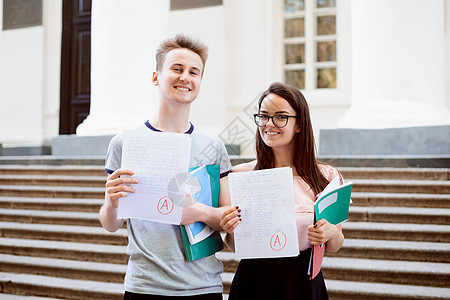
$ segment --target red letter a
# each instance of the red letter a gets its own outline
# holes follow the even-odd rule
[[[273,245],[274,249],[276,247],[274,246],[278,243],[280,247],[282,246],[279,238],[279,236],[277,233],[276,238]]]
[[[164,199],[164,201],[160,208],[160,210],[164,207],[166,207],[167,211],[169,211],[168,202],[167,204],[167,199]]]

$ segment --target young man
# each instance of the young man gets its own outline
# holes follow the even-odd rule
[[[184,249],[179,226],[160,223],[137,219],[127,219],[128,241],[127,253],[130,257],[125,278],[125,292],[124,299],[178,299],[222,299],[222,283],[220,275],[223,271],[223,265],[214,255],[189,262],[185,258]],[[152,80],[153,84],[159,88],[159,109],[156,116],[142,124],[139,130],[151,130],[157,132],[172,132],[189,134],[192,139],[191,144],[190,167],[214,164],[220,164],[221,177],[227,176],[232,167],[222,141],[216,137],[201,131],[188,121],[191,103],[198,97],[207,55],[207,47],[198,41],[182,35],[177,35],[162,42],[156,54],[157,65]],[[106,171],[110,174],[106,183],[105,201],[100,210],[99,218],[104,228],[113,233],[122,226],[123,220],[117,220],[118,200],[134,192],[133,188],[124,184],[138,184],[137,179],[120,175],[134,175],[133,170],[120,169],[123,138],[123,134],[118,134],[111,140],[106,158]],[[184,207],[181,223],[185,225],[200,221],[217,230],[222,230],[219,224],[223,208],[213,208],[198,203]]]

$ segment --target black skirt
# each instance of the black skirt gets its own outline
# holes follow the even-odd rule
[[[309,300],[328,300],[328,296],[323,276],[321,272],[312,280],[309,280],[309,276],[307,273],[309,266],[311,249],[307,249],[296,257],[253,259],[243,259],[239,264],[233,280],[228,300],[265,299],[290,300],[294,299]]]

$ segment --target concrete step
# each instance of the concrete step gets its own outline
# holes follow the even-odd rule
[[[222,281],[223,287],[223,294],[224,294],[228,295],[234,275],[234,273],[230,273],[226,271],[225,272],[221,274]]]
[[[450,299],[450,288],[427,287],[423,286],[405,285],[397,284],[375,283],[334,280],[325,280],[328,292],[329,299],[338,300],[408,300],[427,300]]]
[[[20,295],[16,295],[10,294],[0,293],[0,299],[5,300],[61,300],[56,298],[42,297],[28,296]]]
[[[339,167],[339,171],[343,174],[344,178],[373,179],[392,179],[415,180],[450,180],[450,169],[446,168],[391,168],[387,167],[383,168],[367,167]],[[56,175],[89,176],[106,176],[104,166],[102,165],[22,165],[18,164],[14,165],[0,165],[0,175]]]
[[[340,156],[320,156],[319,160],[335,166],[339,168],[348,167],[366,167],[389,168],[393,167],[404,168],[409,168],[413,167],[422,168],[450,168],[450,156],[442,155],[392,155],[390,156],[386,155],[344,156]],[[95,156],[62,156],[40,155],[38,156],[0,156],[0,165],[27,165],[31,166],[36,165],[93,165],[104,166],[105,155]],[[255,156],[230,155],[230,159],[233,166],[255,160]]]
[[[347,257],[356,257],[390,259],[399,259],[430,262],[450,262],[450,243],[430,243],[420,242],[394,241],[359,239],[351,238],[347,236],[343,248],[334,256]],[[99,227],[73,226],[38,224],[26,224],[10,222],[0,222],[0,228],[1,236],[5,238],[59,241],[102,244],[117,245],[127,245],[127,239],[126,229],[121,229],[115,233],[110,233]]]
[[[433,287],[418,285],[394,284],[351,281],[335,280],[325,278],[329,299],[336,300],[412,300],[427,300],[450,299],[450,288]],[[224,293],[228,294],[234,274],[226,272],[222,274]]]
[[[24,175],[0,175],[0,185],[17,185],[40,186],[55,186],[88,187],[105,187],[106,180],[106,176],[83,176],[61,175]]]
[[[3,175],[61,175],[84,176],[102,176],[106,177],[105,170],[103,166],[67,165],[54,166],[50,165],[0,165],[0,174]]]
[[[450,264],[419,262],[412,262],[385,260],[363,259],[348,258],[348,259],[325,257],[323,261],[322,268],[325,279],[352,281],[357,281],[383,283],[413,285],[419,286],[442,287],[446,288],[450,287]]]
[[[49,276],[63,278],[109,282],[123,283],[127,265],[125,264],[116,264],[95,262],[79,261],[63,259],[45,258],[41,257],[23,256],[0,254],[0,272],[16,273]]]
[[[411,207],[438,208],[445,208],[450,209],[450,195],[416,194],[376,193],[360,193],[356,192],[351,194],[353,202],[352,207],[358,206]],[[6,196],[0,196],[0,208],[32,209],[47,210],[94,212],[98,212],[103,202],[103,197],[95,199],[83,198],[64,198],[42,197],[28,197]]]
[[[449,169],[375,168],[357,168],[339,167],[345,179],[354,181],[353,205],[350,210],[350,222],[342,224],[346,238],[343,248],[335,255],[329,254],[325,257],[323,268],[331,299],[450,299],[449,273],[450,257],[450,190]],[[103,169],[104,159],[96,158],[94,163],[84,160],[80,162],[65,158],[41,159],[0,161],[0,222],[0,272],[8,269],[8,282],[0,278],[0,291],[10,295],[31,292],[29,295],[70,299],[87,299],[86,295],[75,295],[69,289],[75,285],[58,284],[57,291],[65,291],[59,297],[41,293],[52,288],[46,282],[64,276],[72,278],[60,278],[71,282],[88,278],[87,282],[104,281],[103,276],[113,275],[106,280],[121,282],[128,257],[125,253],[126,230],[122,229],[113,235],[102,229],[98,220],[98,209],[103,202],[105,174]],[[229,256],[224,259],[224,268],[232,272],[238,265],[231,252],[221,251],[218,256]],[[27,275],[44,281],[35,285],[9,279],[26,275],[21,273],[31,273]],[[104,294],[113,289],[99,287],[99,296],[88,298],[109,299],[115,297]],[[224,288],[228,290],[233,274],[224,272]],[[122,298],[122,292],[116,293],[117,299]],[[14,164],[19,167],[11,167],[6,164]]]
[[[48,211],[36,210],[4,209],[0,209],[0,221],[5,222],[37,223],[44,224],[76,225],[79,226],[101,226],[101,224],[98,217],[98,213],[84,212]]]
[[[326,257],[337,259],[364,259],[390,261],[399,261],[415,263],[427,263],[440,265],[442,269],[447,268],[448,273],[450,274],[450,243],[439,243],[417,242],[371,240],[352,239],[346,238],[342,247],[337,253],[326,252]],[[225,272],[235,273],[239,261],[234,252],[228,252],[222,251],[217,253],[217,257],[223,261]]]
[[[48,224],[25,223],[13,222],[0,222],[0,236],[11,238],[51,240],[55,240],[72,242],[93,243],[120,245],[127,245],[127,235],[125,227],[114,233],[110,233],[99,226],[79,226]],[[408,224],[374,223],[372,222],[347,222],[343,224],[344,236],[348,239],[390,240],[397,241],[434,242],[450,243],[450,226],[446,225]]]
[[[379,259],[386,260],[396,260],[422,262],[441,263],[450,264],[450,243],[413,242],[407,241],[372,240],[364,239],[356,239],[346,238],[342,247],[337,253],[326,252],[326,256],[330,257],[351,258]]]
[[[345,222],[342,226],[345,238],[369,239],[378,240],[414,241],[421,242],[437,242],[450,243],[450,225],[411,224],[405,223],[390,223],[368,222]]]
[[[102,199],[90,199],[86,198],[82,199],[74,198],[50,198],[28,197],[0,196],[0,208],[17,209],[45,210],[60,211],[67,211],[90,212],[98,212],[104,200]]]
[[[128,258],[125,252],[127,246],[83,243],[79,243],[55,241],[29,240],[6,238],[2,238],[0,241],[0,253],[4,254],[48,258],[67,259],[81,261],[98,262],[118,264],[127,264]]]
[[[395,207],[367,207],[351,206],[349,212],[349,221],[354,222],[398,223],[423,224],[450,225],[450,209],[419,208],[405,207],[401,208]],[[30,209],[0,209],[0,221],[7,222],[37,223],[50,224],[89,226],[101,226],[98,217],[98,213],[92,212],[58,211],[28,210]]]
[[[446,168],[394,168],[386,167],[382,168],[370,167],[339,167],[338,169],[346,180],[350,178],[365,179],[385,179],[418,180],[450,180],[450,169]]]
[[[374,193],[356,192],[352,192],[353,206],[381,206],[404,207],[413,207],[436,208],[450,208],[450,194],[428,194],[406,193]]]
[[[354,183],[353,188],[353,192],[388,193],[403,193],[426,194],[450,194],[450,180],[397,180],[357,179],[348,179]],[[37,185],[44,186],[58,186],[95,187],[104,188],[106,180],[106,176],[88,176],[54,175],[0,175],[0,187],[4,187],[20,185],[27,186],[33,186]]]
[[[35,166],[95,166],[104,167],[105,163],[105,155],[93,156],[64,156],[42,155],[37,156],[0,156],[0,165],[12,165]],[[234,166],[241,163],[244,163],[255,160],[255,157],[251,156],[230,155],[231,164]]]
[[[349,212],[349,221],[354,222],[374,222],[397,223],[427,224],[446,225],[450,225],[450,209],[444,208],[427,208],[405,207],[381,207],[383,206],[367,207],[355,206],[351,205]]]
[[[431,243],[399,241],[397,240],[391,241],[367,239],[357,239],[362,236],[357,235],[355,236],[346,236],[346,241],[343,247],[338,253],[339,256],[360,257],[368,257],[372,258],[416,260],[440,262],[445,261],[449,261],[450,250],[449,243]],[[26,224],[10,222],[0,222],[0,230],[2,237],[8,238],[23,239],[25,238],[46,240],[104,244],[117,245],[127,245],[126,229],[121,229],[113,234],[107,232],[99,227],[73,226],[38,224]],[[431,226],[427,225],[417,228],[420,225],[412,225],[411,232],[422,231],[423,236],[430,231],[434,231],[437,237],[439,232],[448,229],[448,227],[435,225]],[[373,230],[374,225],[378,227],[383,224],[345,223],[344,226],[344,235],[346,226],[355,227],[365,227]],[[407,224],[391,224],[400,226],[398,235],[401,235],[401,231]],[[385,224],[384,229],[388,230],[390,224]],[[410,235],[406,231],[405,236]],[[391,235],[387,235],[389,239]]]
[[[352,207],[359,206],[410,207],[439,208],[450,208],[450,195],[427,194],[385,193],[361,193],[355,192],[351,194],[353,202]],[[103,197],[95,199],[83,198],[65,198],[43,197],[29,197],[7,196],[0,196],[0,208],[34,209],[51,210],[81,211],[88,212],[98,212],[99,209],[103,202]]]
[[[346,179],[346,181],[353,181],[353,187],[352,192],[364,192],[387,193],[398,193],[443,194],[450,194],[450,181],[438,180],[385,180],[363,179]]]
[[[30,197],[35,197],[58,198],[87,198],[104,199],[105,189],[104,187],[76,187],[54,186],[31,186],[27,185],[22,186],[18,185],[0,185],[0,196],[7,196]]]
[[[105,163],[105,159],[104,155],[100,156],[63,156],[41,155],[36,156],[0,156],[0,165],[12,165],[35,166],[67,166],[65,165],[74,166],[99,166],[104,167]]]
[[[365,167],[390,168],[394,167],[399,168],[450,168],[450,155],[363,155],[365,156],[357,155],[348,155],[326,156],[322,155],[318,157],[320,161],[330,164],[339,168],[346,167]]]
[[[0,284],[2,288],[2,293],[27,296],[51,297],[65,299],[103,299],[119,300],[123,299],[124,288],[122,283],[113,283],[83,280],[79,280],[63,278],[59,278],[48,276],[22,274],[0,273]]]
[[[59,241],[83,243],[116,245],[127,245],[127,230],[122,228],[112,234],[99,226],[95,227],[63,225],[39,224],[11,222],[0,222],[0,236],[4,238],[24,239],[43,240]]]
[[[354,181],[353,192],[388,193],[403,193],[426,194],[450,194],[450,181],[426,181],[422,180],[418,181],[402,181],[398,180],[394,181],[384,180],[369,180],[359,179]],[[75,198],[103,198],[104,194],[104,187],[100,186],[100,183],[96,183],[99,187],[71,186],[48,186],[24,185],[0,185],[0,196],[42,197]],[[24,175],[14,175],[17,176],[26,176]],[[57,184],[55,181],[51,184]]]

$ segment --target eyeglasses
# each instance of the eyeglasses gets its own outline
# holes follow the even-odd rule
[[[271,115],[259,114],[254,114],[254,120],[256,124],[258,127],[262,127],[266,126],[270,119],[272,119],[272,123],[278,128],[282,128],[286,126],[290,117],[293,118],[298,118],[298,116],[283,115],[281,114],[275,115],[269,116]]]

